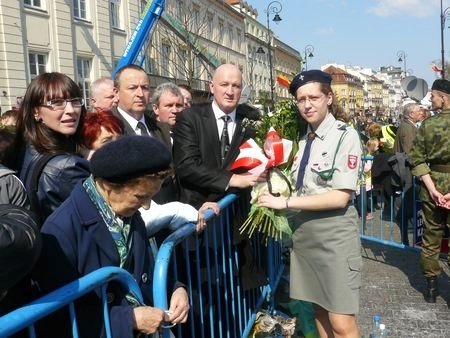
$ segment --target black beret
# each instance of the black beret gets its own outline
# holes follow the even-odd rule
[[[6,290],[13,286],[32,269],[39,256],[41,248],[41,238],[37,218],[32,212],[24,208],[18,206],[6,204],[0,207],[0,290]]]
[[[450,81],[443,79],[438,79],[434,81],[434,82],[431,89],[434,90],[440,91],[445,93],[450,94]]]
[[[331,75],[327,73],[320,70],[310,70],[308,71],[304,71],[296,75],[292,81],[289,88],[289,92],[294,96],[296,96],[296,92],[298,88],[310,82],[315,82],[329,84],[331,83],[332,79]]]
[[[171,156],[170,152],[165,145],[153,137],[134,135],[129,135],[120,138],[103,146],[94,153],[90,161],[90,167],[92,175],[96,178],[102,178],[113,183],[123,183],[131,179],[169,169],[171,162]]]

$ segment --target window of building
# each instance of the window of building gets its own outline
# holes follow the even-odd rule
[[[225,31],[224,24],[223,20],[219,20],[218,29],[218,42],[219,44],[223,43],[224,29]]]
[[[87,8],[86,4],[87,0],[73,0],[73,14],[75,18],[87,20]]]
[[[33,79],[40,74],[45,73],[46,71],[47,59],[47,55],[45,54],[31,52],[27,55],[29,56],[29,60],[30,78]]]
[[[76,80],[82,92],[83,97],[85,101],[86,102],[90,102],[90,96],[89,98],[90,89],[90,85],[91,81],[90,77],[91,69],[91,59],[89,59],[81,57],[77,57],[77,67]]]
[[[200,28],[200,22],[201,24],[200,15],[200,9],[198,6],[194,6],[192,11],[193,13],[193,29],[198,31]]]
[[[199,57],[195,56],[193,60],[193,75],[196,80],[200,79],[200,76],[202,72],[202,64],[200,61]]]
[[[233,30],[233,26],[230,24],[228,27],[228,33],[229,47],[232,48],[233,48],[234,36]]]
[[[181,21],[179,22],[184,22],[185,14],[185,12],[184,1],[179,0],[179,1],[176,2],[175,15],[177,20]]]
[[[45,0],[24,0],[24,5],[28,6],[42,9],[44,5],[43,2]]]
[[[213,22],[214,18],[213,14],[208,14],[207,17],[207,32],[207,37],[212,37],[213,31]]]
[[[237,40],[236,38],[237,43],[237,47],[239,51],[241,50],[242,40],[242,31],[239,29],[236,30]]]
[[[120,19],[120,10],[121,0],[110,0],[110,8],[111,26],[114,28],[121,28]]]
[[[186,79],[186,54],[187,56],[186,50],[182,49],[178,52],[177,56],[178,60],[177,61],[177,74],[179,79]]]
[[[171,49],[170,45],[163,43],[162,46],[162,54],[161,71],[161,75],[167,77],[169,76],[169,69],[170,59]]]
[[[140,12],[142,13],[147,5],[147,0],[141,0],[140,5]]]

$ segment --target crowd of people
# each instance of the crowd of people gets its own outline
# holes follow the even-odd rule
[[[38,75],[28,86],[19,110],[1,119],[11,127],[0,130],[0,202],[11,210],[11,215],[1,218],[1,257],[9,257],[11,264],[21,261],[13,275],[0,272],[0,312],[4,313],[101,267],[113,265],[124,268],[133,275],[142,290],[146,306],[112,282],[108,287],[109,309],[114,336],[125,337],[156,332],[165,321],[174,324],[187,322],[189,299],[183,281],[171,280],[169,311],[165,312],[152,306],[151,284],[155,256],[146,246],[158,246],[168,226],[170,232],[186,222],[195,222],[199,233],[207,226],[203,212],[208,209],[219,212],[216,202],[227,193],[237,191],[246,197],[254,184],[265,181],[267,176],[229,170],[243,142],[255,136],[255,130],[242,124],[244,120],[256,116],[247,106],[239,104],[242,90],[242,73],[236,65],[224,64],[217,68],[210,82],[211,102],[193,104],[190,88],[163,82],[150,93],[150,80],[144,69],[135,65],[128,65],[118,70],[113,78],[102,77],[92,83],[89,113],[78,85],[66,75],[55,72]],[[444,80],[433,85],[432,97],[433,109],[443,110],[439,115],[427,119],[428,112],[415,102],[405,105],[400,126],[382,125],[374,122],[349,119],[332,92],[330,75],[318,70],[302,71],[291,81],[290,90],[300,115],[308,125],[307,133],[302,136],[292,169],[296,192],[291,198],[277,197],[265,192],[258,200],[258,206],[287,210],[292,213],[293,245],[291,252],[290,294],[292,298],[313,302],[317,328],[322,337],[359,337],[356,317],[358,313],[362,262],[358,229],[358,213],[351,201],[360,181],[368,191],[382,187],[385,195],[394,194],[401,189],[411,190],[408,180],[414,173],[423,183],[424,216],[427,227],[421,259],[427,280],[426,301],[434,301],[438,292],[436,277],[438,273],[436,245],[448,218],[449,200],[449,139],[443,131],[448,130],[450,83]],[[75,305],[82,337],[106,335],[101,316],[100,293],[92,292]],[[38,324],[38,334],[45,337],[70,335],[69,311],[59,311]],[[12,217],[21,211],[16,241],[6,241],[3,233],[13,228]],[[250,289],[265,283],[266,278],[249,271],[246,288]],[[398,174],[401,183],[395,185],[393,157],[399,170],[408,167],[412,172]],[[373,217],[373,210],[367,204],[357,209],[370,221]],[[398,206],[399,214],[408,219],[406,200]],[[246,240],[241,238],[236,244],[245,249]],[[238,272],[245,276],[246,270],[243,265]],[[370,158],[362,165],[362,156]]]

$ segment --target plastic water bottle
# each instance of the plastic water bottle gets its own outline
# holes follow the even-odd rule
[[[373,325],[372,330],[370,336],[370,338],[379,338],[380,323],[381,319],[379,315],[379,314],[376,313],[373,317]]]
[[[378,338],[385,338],[387,337],[385,328],[385,324],[380,324],[379,327],[379,334]]]

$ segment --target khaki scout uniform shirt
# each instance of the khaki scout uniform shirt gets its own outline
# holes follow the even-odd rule
[[[357,131],[341,121],[336,120],[330,112],[315,132],[316,136],[311,145],[311,151],[308,163],[306,167],[303,187],[298,191],[298,195],[314,195],[337,189],[341,189],[356,190],[362,151],[360,140]],[[292,168],[294,180],[297,180],[299,166],[306,143],[306,138],[299,142],[299,150],[294,159]],[[331,180],[326,178],[332,174]],[[311,131],[310,126],[307,132]]]

